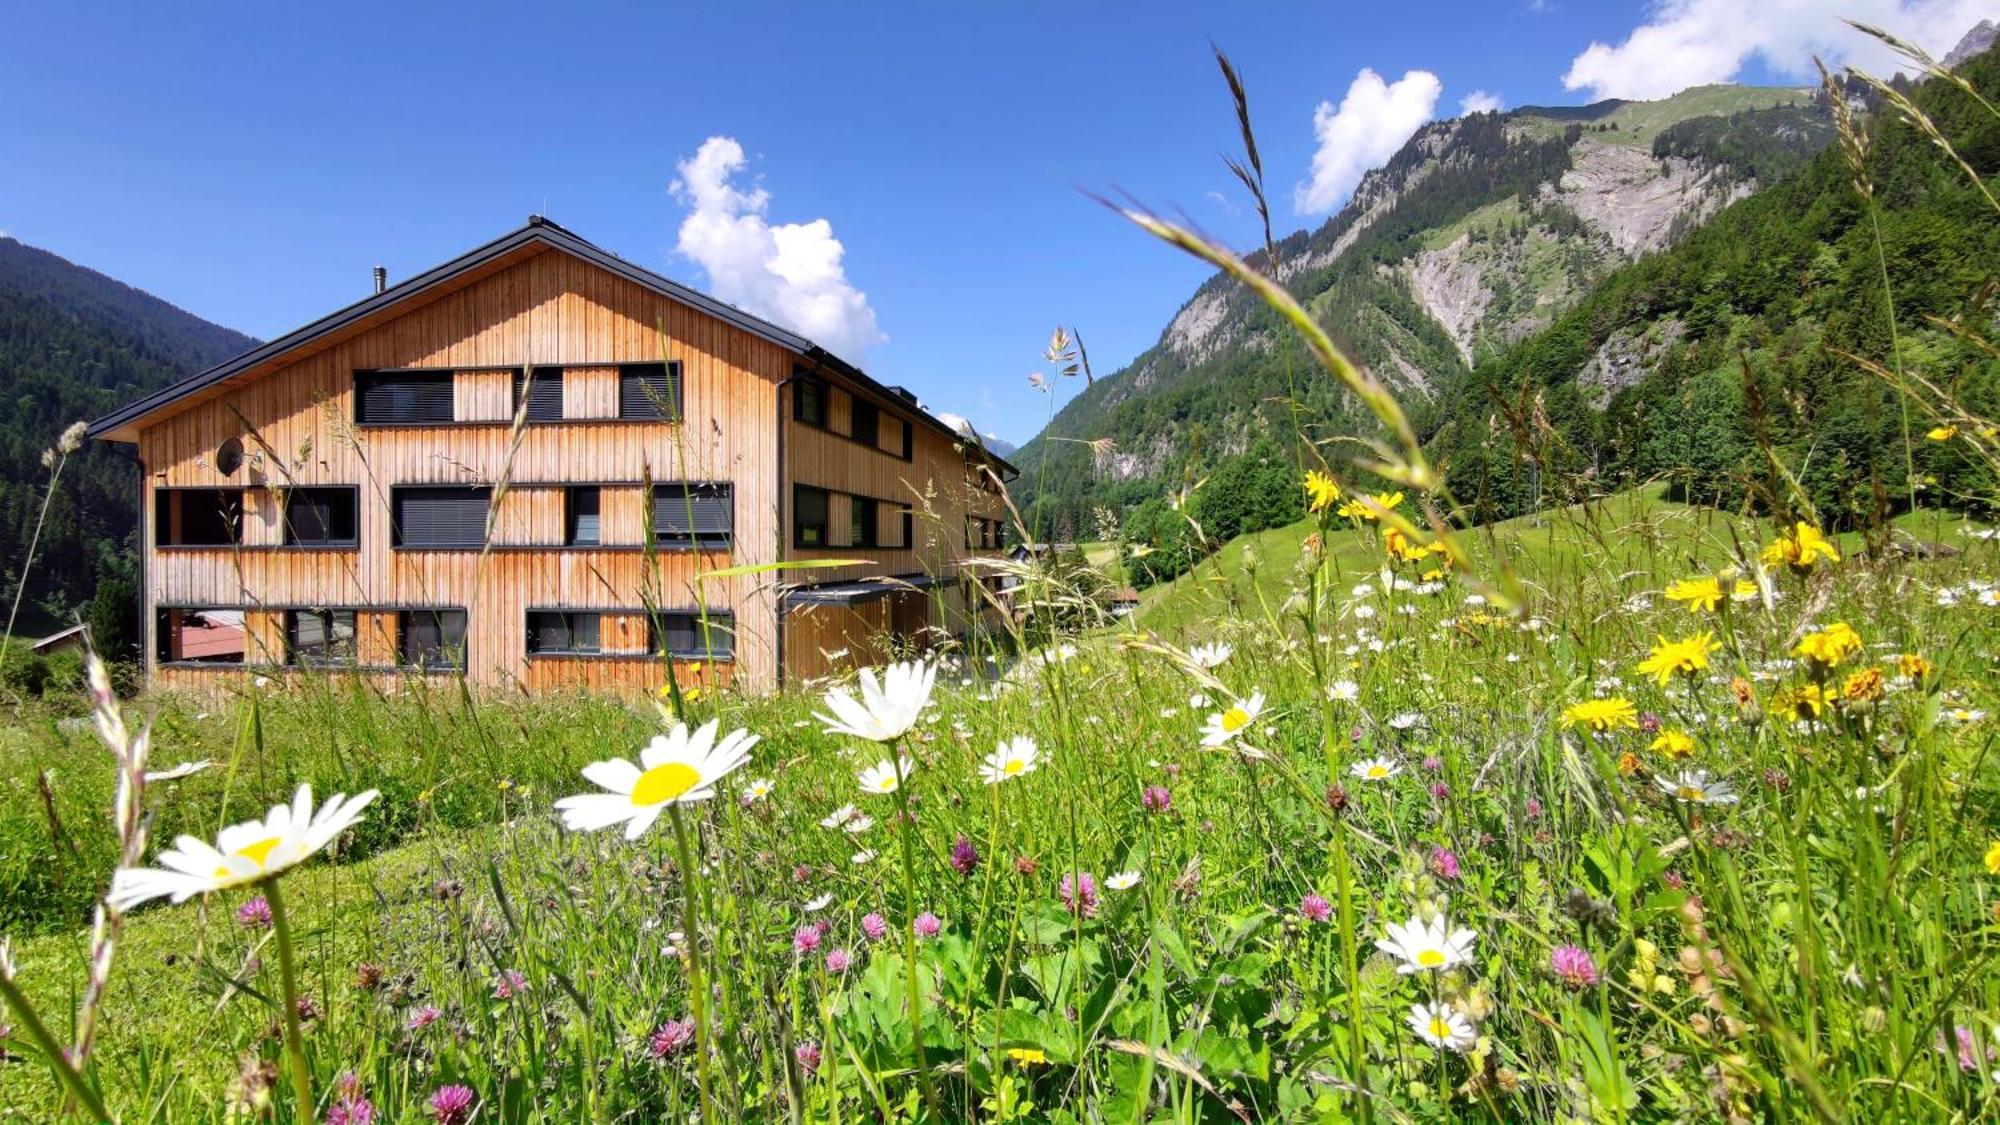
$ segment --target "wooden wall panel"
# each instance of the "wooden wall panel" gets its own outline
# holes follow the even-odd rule
[[[617,368],[609,367],[569,367],[564,372],[564,415],[566,419],[612,419],[618,417],[619,385]]]
[[[282,490],[270,489],[247,489],[244,494],[244,507],[241,528],[242,540],[245,546],[275,546],[283,543],[284,535],[283,511],[284,503]]]
[[[454,376],[454,419],[459,422],[510,421],[513,413],[513,384],[515,372],[511,369],[459,371]]]
[[[560,488],[523,488],[511,488],[502,495],[493,524],[492,541],[497,545],[533,545],[560,546],[565,540],[565,491]]]
[[[607,544],[643,544],[645,536],[645,509],[648,502],[646,490],[642,487],[615,488],[606,486],[600,493],[600,538]]]

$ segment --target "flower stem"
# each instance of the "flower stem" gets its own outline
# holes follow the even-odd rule
[[[903,865],[903,877],[906,915],[903,925],[908,976],[909,1008],[918,1079],[924,1100],[935,1113],[939,1110],[928,1067],[922,1031],[922,1000],[917,945],[914,923],[917,903],[914,884],[914,849],[912,838],[914,828],[909,811],[906,780],[900,745],[892,747],[891,760],[897,776],[896,796],[898,807],[898,823]]]
[[[56,1070],[68,1093],[97,1120],[107,1122],[112,1120],[99,1097],[40,1018],[38,1013],[13,979],[10,968],[0,962],[0,994]]]
[[[283,998],[286,1048],[290,1061],[291,1076],[300,1119],[310,1121],[316,1119],[315,1105],[312,1094],[310,1074],[305,1056],[299,1014],[299,991],[288,917],[278,879],[271,879],[264,885],[265,898],[271,912],[275,941],[278,947],[281,983]]]
[[[1346,842],[1346,825],[1337,822],[1333,829],[1334,863],[1339,904],[1341,947],[1347,987],[1351,1079],[1356,1088],[1355,1106],[1363,1123],[1372,1121],[1372,1102],[1369,1095],[1363,1027],[1363,1010],[1360,986],[1360,971],[1352,896],[1351,862]]]
[[[701,962],[698,897],[699,874],[687,827],[679,803],[669,805],[682,877],[683,917],[683,949],[686,957],[691,1012],[695,1022],[698,1087],[702,1109],[701,1118],[705,1123],[716,1120],[711,1092],[710,1035],[707,1006],[707,988]]]

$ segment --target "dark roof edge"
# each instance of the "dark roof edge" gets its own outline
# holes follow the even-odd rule
[[[88,435],[96,438],[254,366],[302,346],[536,241],[573,254],[628,280],[697,309],[835,371],[890,399],[897,397],[885,385],[801,335],[617,257],[543,216],[531,216],[527,224],[467,253],[406,280],[209,369],[147,395],[96,420],[89,424]],[[920,407],[915,410],[929,426],[961,442],[966,437]],[[1007,470],[1019,471],[1000,456],[985,450],[986,455]]]

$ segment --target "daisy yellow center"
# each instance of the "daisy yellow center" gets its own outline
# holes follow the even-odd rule
[[[247,858],[261,870],[269,854],[277,847],[282,838],[274,836],[254,842],[231,854],[235,857]],[[224,877],[234,874],[227,866],[216,868],[215,876]]]
[[[1232,707],[1221,716],[1221,725],[1224,731],[1234,733],[1249,725],[1252,717],[1241,707]]]
[[[1002,772],[1008,776],[1014,776],[1023,772],[1027,763],[1021,758],[1012,758],[1006,761]]]
[[[897,779],[892,775],[885,775],[878,780],[876,786],[877,792],[886,793],[894,792],[897,787],[898,783]]]
[[[1677,795],[1684,800],[1693,801],[1699,801],[1705,798],[1705,792],[1702,788],[1690,785],[1683,785],[1677,788]]]
[[[1388,772],[1386,767],[1379,765],[1373,765],[1368,768],[1367,772],[1367,776],[1372,779],[1380,779],[1386,777]]]
[[[1435,949],[1426,949],[1419,952],[1416,959],[1418,964],[1427,968],[1437,968],[1445,963],[1446,958],[1443,952]]]
[[[701,781],[701,774],[686,763],[669,762],[644,771],[631,791],[631,802],[638,806],[653,806],[673,801],[690,791]]]
[[[1449,1039],[1451,1034],[1451,1027],[1445,1019],[1434,1017],[1429,1024],[1429,1031],[1432,1037],[1439,1040]]]

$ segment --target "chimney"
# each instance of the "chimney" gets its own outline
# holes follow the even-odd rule
[[[387,286],[387,274],[386,267],[378,265],[372,268],[374,293],[380,294],[385,291]]]

